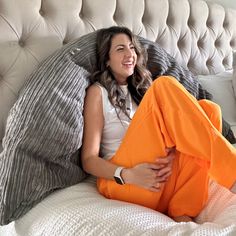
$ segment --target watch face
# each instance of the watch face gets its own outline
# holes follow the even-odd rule
[[[114,178],[116,182],[117,183],[123,185],[123,181],[119,178],[120,177],[114,176]]]

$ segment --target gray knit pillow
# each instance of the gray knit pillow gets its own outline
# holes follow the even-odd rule
[[[85,174],[79,166],[78,150],[81,146],[83,130],[83,117],[82,115],[85,90],[89,84],[87,78],[89,73],[80,66],[74,63],[73,56],[78,52],[82,54],[87,52],[78,50],[78,46],[83,46],[89,36],[87,36],[74,42],[61,49],[45,60],[31,76],[22,90],[18,99],[10,112],[7,122],[6,132],[3,141],[3,150],[0,154],[0,225],[7,224],[23,215],[37,203],[54,190],[66,187],[79,182],[85,177]],[[93,38],[92,42],[96,42]]]

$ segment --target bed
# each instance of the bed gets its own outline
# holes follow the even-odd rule
[[[113,25],[121,25],[129,27],[134,33],[159,45],[183,67],[190,71],[203,87],[213,95],[213,100],[220,104],[224,118],[236,135],[236,53],[236,9],[227,9],[217,4],[198,0],[140,0],[130,1],[118,0],[76,0],[70,1],[42,0],[27,1],[0,0],[0,149],[0,193],[1,201],[0,210],[1,218],[0,235],[6,236],[71,235],[197,235],[236,235],[236,196],[213,181],[210,182],[210,189],[208,202],[206,206],[193,222],[187,223],[177,223],[165,215],[138,205],[107,199],[100,195],[96,188],[96,181],[94,177],[82,175],[76,177],[81,180],[68,182],[74,177],[69,175],[67,185],[60,185],[42,195],[29,208],[24,208],[27,202],[12,201],[10,197],[22,183],[21,179],[30,174],[30,167],[21,170],[20,174],[13,172],[11,179],[6,168],[6,154],[13,150],[5,150],[8,144],[6,138],[12,125],[17,130],[19,123],[14,123],[13,114],[28,117],[31,113],[15,113],[16,107],[22,102],[22,88],[30,86],[29,79],[32,74],[37,75],[38,69],[53,59],[52,66],[58,65],[54,55],[76,56],[82,46],[74,47],[76,40],[82,38],[84,43],[92,33],[101,28]],[[34,192],[41,191],[33,176],[29,176],[32,181],[20,188],[22,195],[30,183]],[[71,62],[68,67],[81,73],[86,77],[86,70],[76,68]],[[14,212],[13,216],[7,213],[11,212],[14,205],[23,210]],[[23,104],[29,109],[34,106],[35,96],[31,103]],[[34,166],[34,175],[39,174],[38,167]],[[83,100],[85,92],[81,92],[78,99]],[[37,77],[39,81],[46,81],[45,76]],[[4,194],[7,186],[11,195]],[[77,85],[85,89],[87,83]],[[31,132],[35,127],[35,122],[31,120],[32,127]],[[76,148],[82,143],[74,143]],[[92,53],[86,48],[86,54]],[[47,91],[50,95],[54,90]],[[94,66],[91,60],[89,66]],[[37,92],[31,89],[33,95]],[[72,45],[76,50],[71,50]],[[75,160],[74,154],[71,160]]]

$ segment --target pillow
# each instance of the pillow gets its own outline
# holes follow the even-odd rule
[[[232,78],[234,92],[235,98],[236,100],[236,50],[233,54],[233,80]],[[236,122],[234,122],[231,127],[232,127],[232,129],[236,135]]]
[[[230,123],[234,121],[236,121],[236,111],[235,109],[236,105],[236,101],[232,83],[232,72],[228,74],[222,73],[215,75],[199,75],[198,77],[202,86],[208,90],[212,95],[213,93],[213,98],[212,100],[221,106],[222,110],[222,112],[226,120]]]
[[[78,52],[77,47],[83,45],[87,42],[87,36],[64,47],[45,60],[31,76],[24,86],[20,93],[19,97],[10,112],[7,122],[5,135],[3,139],[3,149],[0,155],[0,223],[2,225],[7,224],[23,215],[37,203],[54,190],[66,187],[77,183],[84,179],[85,175],[78,163],[78,151],[81,146],[83,129],[83,117],[82,115],[85,90],[89,83],[87,78],[89,74],[86,70],[73,62],[72,57]]]
[[[235,132],[232,132],[234,127],[236,123],[236,109],[235,111],[236,104],[236,100],[233,88],[232,81],[232,71],[227,71],[229,72],[226,72],[214,75],[202,75],[198,76],[199,80],[203,87],[207,89],[212,95],[213,93],[213,101],[220,105],[220,106],[222,110],[223,117],[229,122],[227,122],[223,119],[224,124],[222,132],[225,137],[232,143],[236,143],[236,142],[235,138],[233,134],[236,134]]]
[[[236,97],[236,50],[233,54],[233,83],[234,93]]]

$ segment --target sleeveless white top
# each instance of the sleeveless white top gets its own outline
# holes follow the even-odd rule
[[[102,134],[101,142],[100,147],[100,156],[104,158],[104,159],[108,159],[112,157],[115,153],[121,143],[122,140],[130,123],[130,119],[119,109],[115,109],[114,107],[109,100],[107,91],[104,87],[97,83],[96,84],[101,89],[102,97],[103,112],[104,120],[104,126]],[[128,114],[130,114],[130,118],[132,118],[137,108],[136,104],[131,97],[128,91],[127,85],[120,85],[120,87],[128,99],[127,98],[128,105],[127,103]],[[116,112],[118,112],[120,119],[118,117]]]

